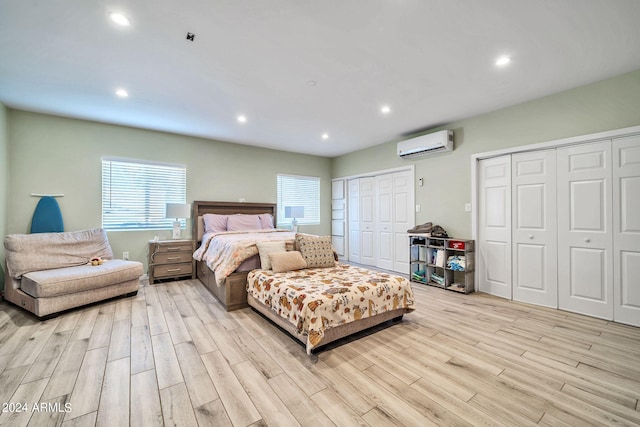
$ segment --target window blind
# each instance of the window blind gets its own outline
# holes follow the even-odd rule
[[[277,174],[277,219],[279,225],[290,225],[293,218],[285,218],[285,207],[300,206],[304,207],[304,218],[296,218],[298,224],[316,225],[320,223],[320,178],[318,177]]]
[[[172,224],[175,219],[165,218],[166,203],[186,203],[186,168],[182,166],[147,163],[135,161],[108,159],[102,159],[102,227],[107,230],[160,229],[172,228]],[[186,220],[180,219],[184,228]]]

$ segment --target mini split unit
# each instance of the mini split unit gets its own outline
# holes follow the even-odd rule
[[[397,146],[397,153],[400,158],[410,158],[422,156],[434,153],[453,151],[453,130],[444,130],[412,138],[398,143]]]

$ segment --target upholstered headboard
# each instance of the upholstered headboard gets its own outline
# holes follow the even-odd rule
[[[277,222],[276,215],[277,211],[276,204],[272,203],[249,203],[231,202],[209,201],[194,201],[192,205],[192,229],[193,238],[196,242],[196,247],[198,247],[203,234],[204,226],[202,216],[207,213],[224,215],[243,214],[261,214],[268,213],[272,215],[274,219],[274,226]]]

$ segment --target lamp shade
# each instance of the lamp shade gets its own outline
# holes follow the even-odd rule
[[[165,218],[191,218],[191,205],[182,203],[166,203],[166,211]]]
[[[302,206],[286,206],[285,209],[285,218],[304,218],[304,207]]]

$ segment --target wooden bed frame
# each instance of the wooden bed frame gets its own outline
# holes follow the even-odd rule
[[[214,272],[209,269],[205,262],[196,261],[196,271],[197,277],[218,300],[225,307],[226,311],[231,311],[243,308],[248,307],[246,287],[248,272],[239,272],[233,273],[227,277],[223,286],[217,286]],[[268,213],[274,216],[274,225],[277,224],[276,209],[277,204],[269,203],[247,203],[231,202],[209,201],[194,201],[192,205],[192,233],[196,249],[200,244],[200,236],[198,232],[199,222],[198,218],[207,213],[227,215],[240,214],[261,214]]]

